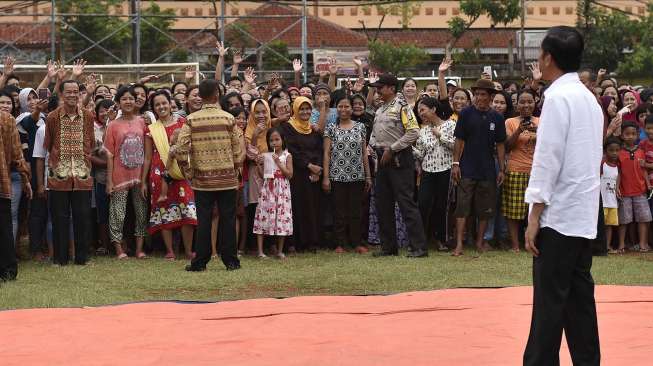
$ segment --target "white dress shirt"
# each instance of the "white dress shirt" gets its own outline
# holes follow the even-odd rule
[[[595,97],[580,81],[577,73],[567,73],[555,80],[544,93],[544,103],[537,132],[537,140],[529,184],[525,196],[525,201],[530,204],[544,203],[545,207],[540,219],[540,226],[550,228],[564,235],[592,239],[596,238],[600,190],[600,166],[602,158],[603,113]]]

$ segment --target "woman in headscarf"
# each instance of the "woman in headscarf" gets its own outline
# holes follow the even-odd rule
[[[247,218],[247,243],[254,244],[253,226],[255,213],[259,198],[260,188],[263,183],[263,178],[257,168],[257,163],[261,161],[263,153],[268,152],[268,148],[266,138],[267,131],[271,128],[272,122],[269,105],[264,99],[256,99],[251,102],[250,111],[245,131],[246,152],[247,158],[245,169],[246,169],[248,180],[245,190],[247,199],[245,202]]]
[[[603,96],[599,98],[602,109],[604,113],[604,139],[610,136],[620,136],[620,127],[622,122],[621,115],[617,113],[618,109],[616,100],[610,96]]]
[[[318,245],[320,222],[320,186],[323,159],[321,134],[313,130],[310,122],[313,105],[307,97],[297,97],[293,104],[293,115],[287,123],[282,123],[279,127],[284,137],[288,151],[292,154],[294,174],[290,182],[291,188],[294,229],[294,244],[296,249],[313,249]],[[320,114],[325,115],[327,106],[323,101],[320,105]]]

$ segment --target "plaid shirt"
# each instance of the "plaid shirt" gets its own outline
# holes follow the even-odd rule
[[[21,174],[23,185],[29,183],[30,175],[26,161],[24,159],[20,139],[15,120],[11,115],[5,112],[0,112],[0,198],[11,199],[12,194],[11,189],[11,178],[10,176],[12,168]]]

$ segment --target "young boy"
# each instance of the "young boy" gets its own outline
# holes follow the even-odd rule
[[[633,222],[637,222],[640,252],[649,252],[648,239],[648,227],[652,218],[646,195],[651,186],[648,176],[644,167],[646,163],[644,151],[635,144],[638,136],[638,130],[637,125],[631,122],[623,122],[622,127],[622,134],[623,145],[618,157],[620,182],[617,196],[621,198],[618,211],[619,229],[619,252],[623,253],[625,249],[625,239],[628,225]]]
[[[620,183],[619,170],[619,155],[621,148],[621,140],[617,137],[609,137],[604,144],[605,157],[601,167],[601,197],[603,202],[607,247],[608,253],[613,254],[619,253],[611,247],[613,235],[613,228],[619,227],[618,212],[618,204],[617,191]]]

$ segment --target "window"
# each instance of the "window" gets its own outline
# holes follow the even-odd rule
[[[350,15],[353,16],[357,16],[358,14],[358,9],[357,7],[354,7],[350,8]]]
[[[547,8],[545,7],[540,7],[539,10],[539,14],[542,15],[547,15]]]
[[[385,9],[381,8],[379,8],[378,10],[377,8],[378,15],[382,16],[386,14]]]
[[[187,8],[182,8],[184,9],[180,9],[181,16],[188,16],[189,12]]]
[[[447,8],[439,8],[439,15],[442,16],[446,15],[447,13]]]
[[[331,9],[329,8],[323,8],[323,16],[330,16],[331,14]]]
[[[645,7],[641,6],[639,6],[638,9],[638,14],[640,15],[644,15],[645,13]]]
[[[363,14],[366,16],[370,16],[371,14],[371,9],[368,7],[364,7],[363,10]]]
[[[339,16],[344,16],[344,9],[342,8],[337,8],[336,11],[336,15]]]
[[[42,14],[51,14],[51,8],[49,7],[45,7],[47,8],[42,8]]]
[[[427,16],[429,16],[433,15],[433,8],[426,8],[425,12]]]
[[[560,13],[560,8],[558,7],[553,7],[552,10],[552,14],[555,15],[559,15]]]
[[[534,8],[532,7],[527,7],[527,14],[529,15],[533,15],[534,13]]]
[[[123,14],[123,7],[120,5],[116,5],[118,6],[115,6],[114,10],[116,15],[120,14]]]
[[[625,12],[630,13],[632,13],[632,6],[626,6],[625,8]]]
[[[572,7],[566,7],[565,10],[566,15],[572,15],[574,12],[574,8]]]
[[[420,7],[413,7],[412,12],[414,16],[416,16],[420,15]]]
[[[453,9],[452,7],[452,15],[456,16],[459,15],[460,11],[458,7],[454,7]]]
[[[231,15],[234,16],[238,16],[239,14],[239,9],[237,8],[231,8]]]
[[[209,11],[209,15],[212,16],[216,16],[216,12],[214,8],[210,8]]]
[[[203,16],[203,9],[201,8],[195,8],[194,10],[195,16]]]
[[[399,8],[397,7],[393,7],[391,10],[391,15],[396,16],[400,15],[399,14]]]

